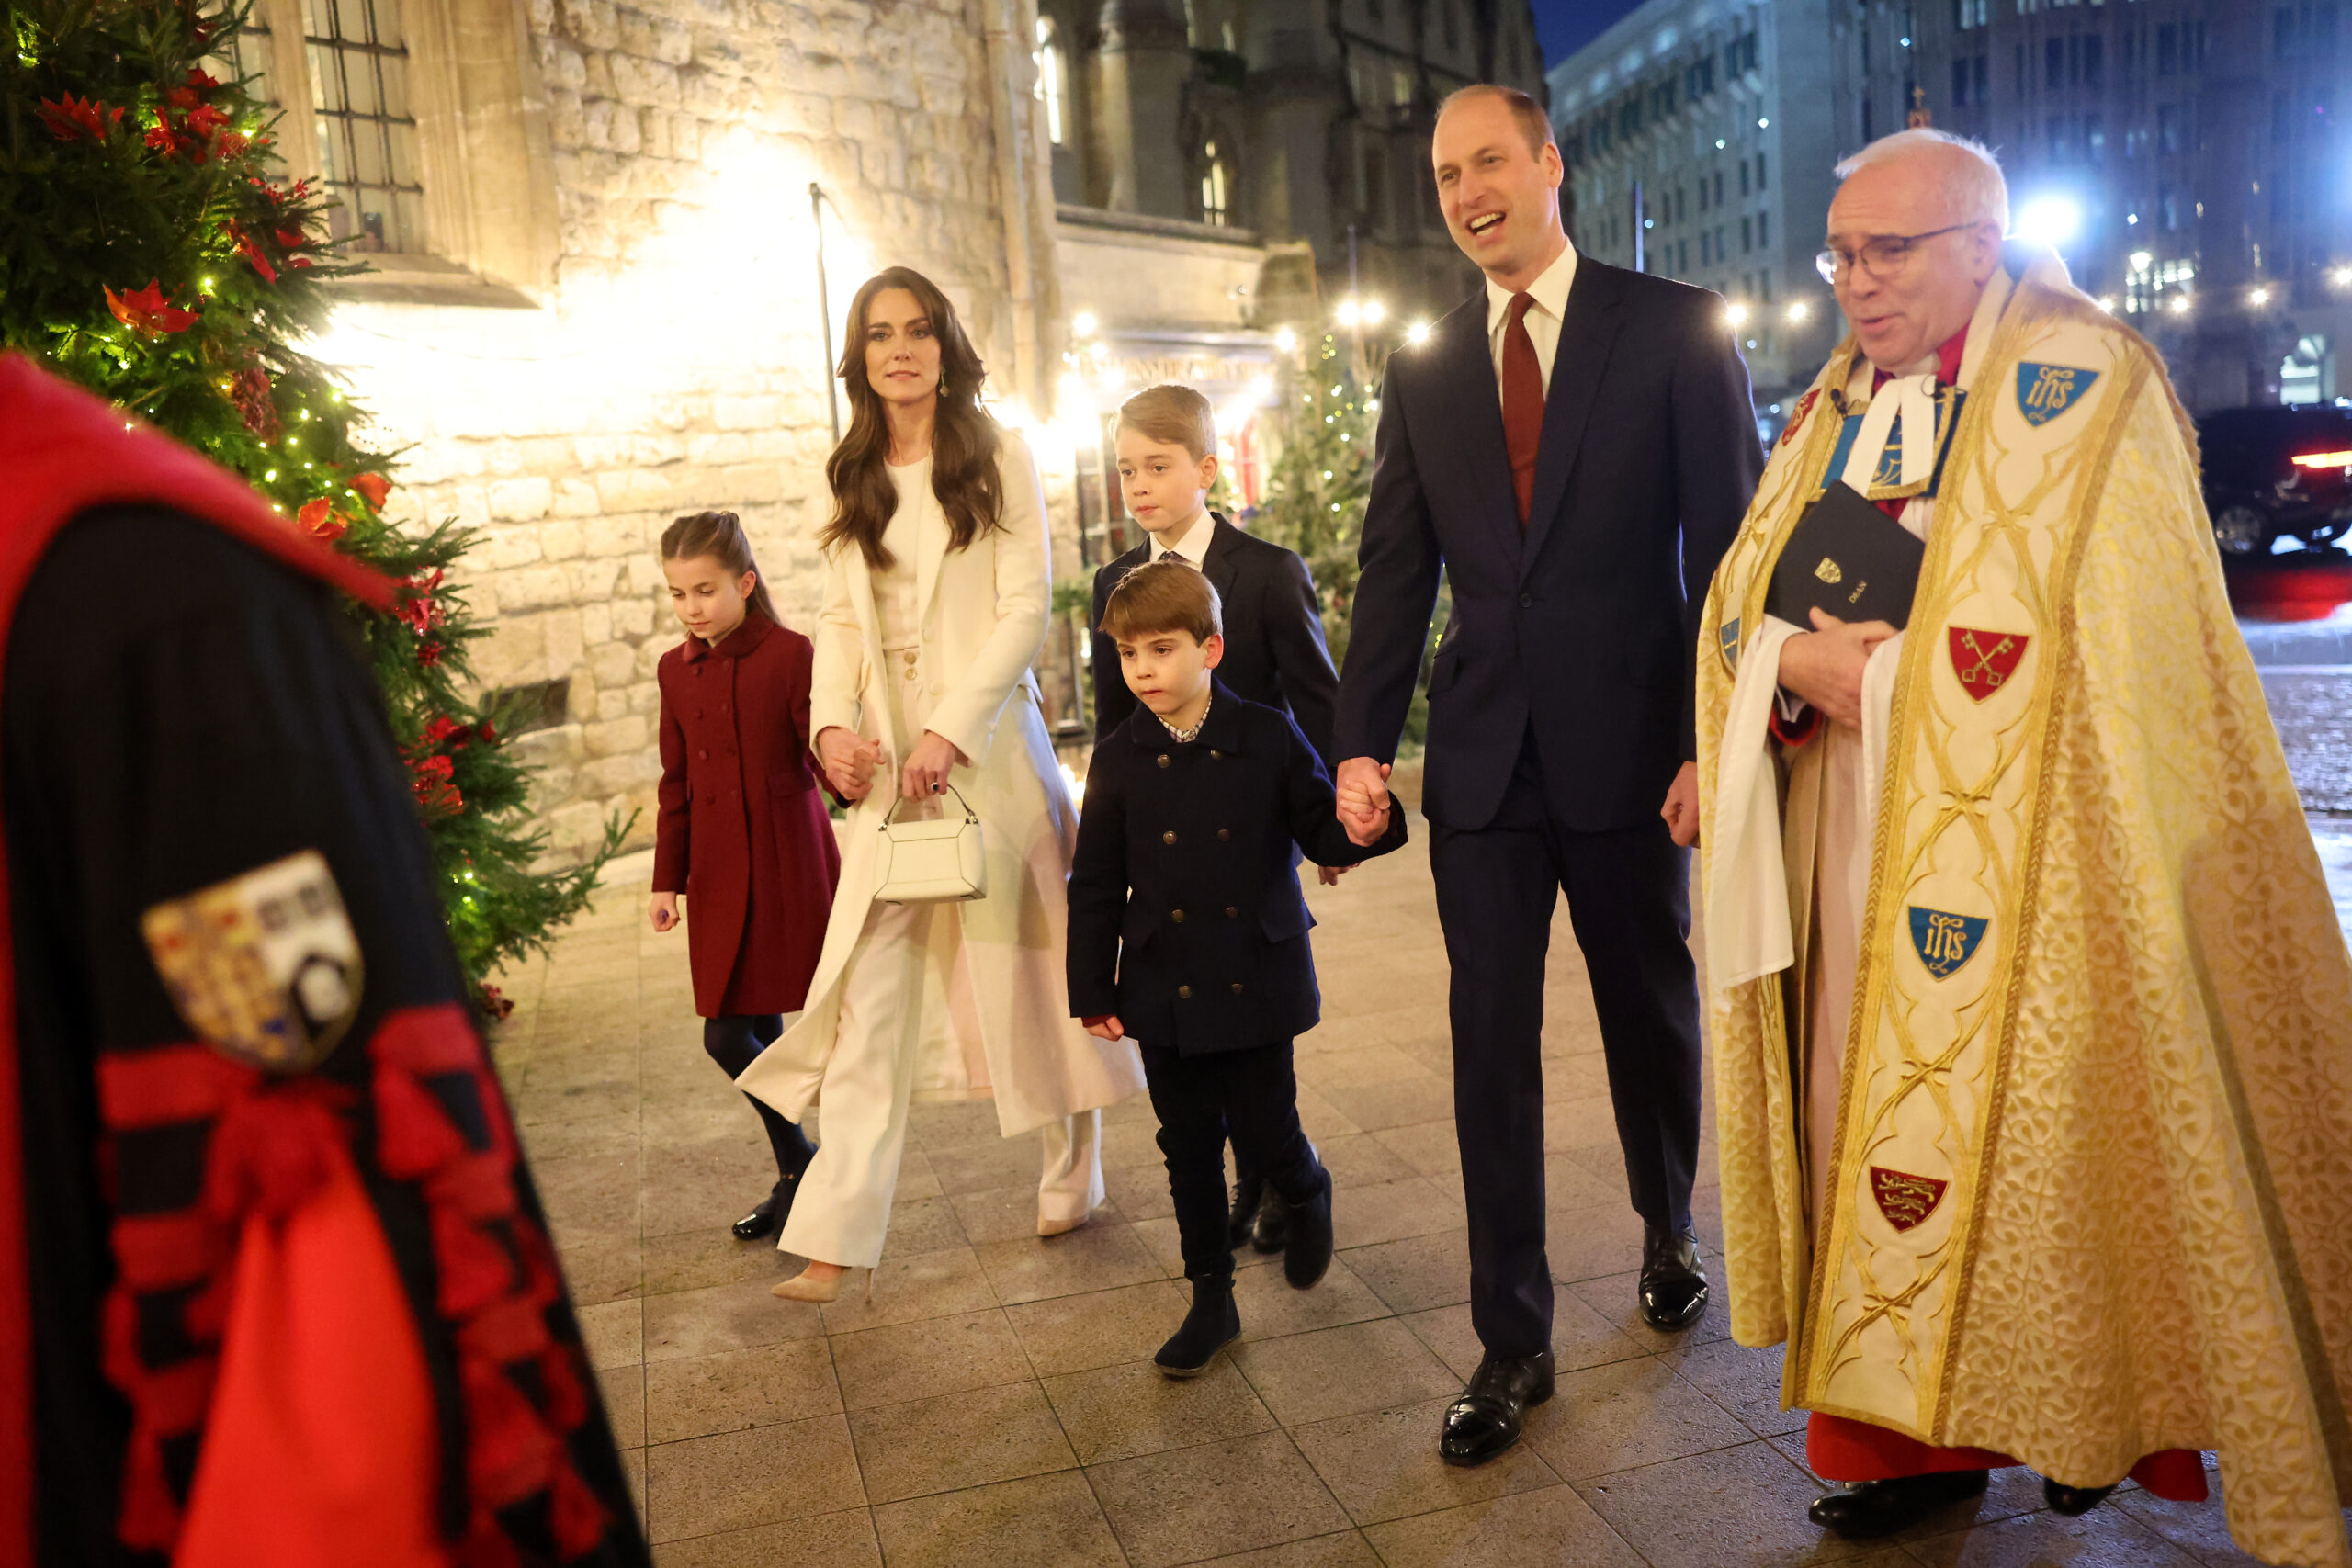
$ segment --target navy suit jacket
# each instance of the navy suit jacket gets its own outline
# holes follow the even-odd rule
[[[1337,677],[1326,643],[1318,601],[1309,570],[1295,552],[1238,530],[1220,514],[1212,513],[1214,528],[1201,568],[1222,599],[1225,652],[1216,677],[1242,698],[1289,712],[1328,768],[1336,761],[1330,750]],[[1109,594],[1125,574],[1150,559],[1148,539],[1098,570],[1091,596],[1092,666],[1098,743],[1109,737],[1139,705],[1125,682],[1115,643],[1099,630]]]
[[[1548,389],[1531,515],[1523,531],[1517,515],[1483,289],[1440,321],[1426,342],[1388,358],[1333,748],[1338,758],[1393,759],[1419,672],[1442,569],[1451,590],[1453,613],[1430,667],[1423,811],[1433,824],[1472,831],[1491,822],[1532,728],[1552,819],[1579,832],[1624,828],[1655,818],[1680,762],[1695,758],[1693,714],[1697,625],[1712,575],[1747,508],[1763,466],[1747,373],[1716,294],[1578,256]]]

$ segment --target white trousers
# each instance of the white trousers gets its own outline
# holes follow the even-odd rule
[[[837,1039],[820,1089],[818,1152],[802,1179],[778,1248],[814,1260],[871,1269],[880,1260],[904,1150],[911,1097],[917,1089],[952,1088],[985,1073],[956,908],[943,905],[875,906],[842,976]],[[1083,1219],[1104,1200],[1099,1109],[1045,1124],[1038,1217],[1065,1224]]]

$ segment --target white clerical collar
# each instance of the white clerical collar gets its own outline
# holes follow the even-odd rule
[[[1162,536],[1153,536],[1148,559],[1156,560],[1173,554],[1197,569],[1204,567],[1206,551],[1214,535],[1215,518],[1205,508],[1186,530],[1182,537],[1170,544]]]
[[[1555,321],[1564,320],[1566,306],[1572,286],[1578,257],[1573,242],[1567,242],[1553,262],[1526,289],[1534,299],[1534,307],[1547,312]],[[1507,317],[1513,293],[1489,277],[1486,283],[1489,308],[1488,326],[1490,334],[1498,330]]]

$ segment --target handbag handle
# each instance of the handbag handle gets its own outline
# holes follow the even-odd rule
[[[978,823],[978,817],[955,785],[950,781],[945,786],[949,793],[953,794],[964,812],[967,821]],[[879,829],[886,831],[891,824],[898,806],[907,802],[902,793],[896,796]]]

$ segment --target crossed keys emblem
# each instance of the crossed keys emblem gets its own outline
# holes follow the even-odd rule
[[[2030,633],[2002,634],[1979,629],[1952,626],[1948,633],[1949,652],[1956,676],[1963,691],[1974,701],[1983,703],[2005,686],[2014,673],[2030,640]]]

